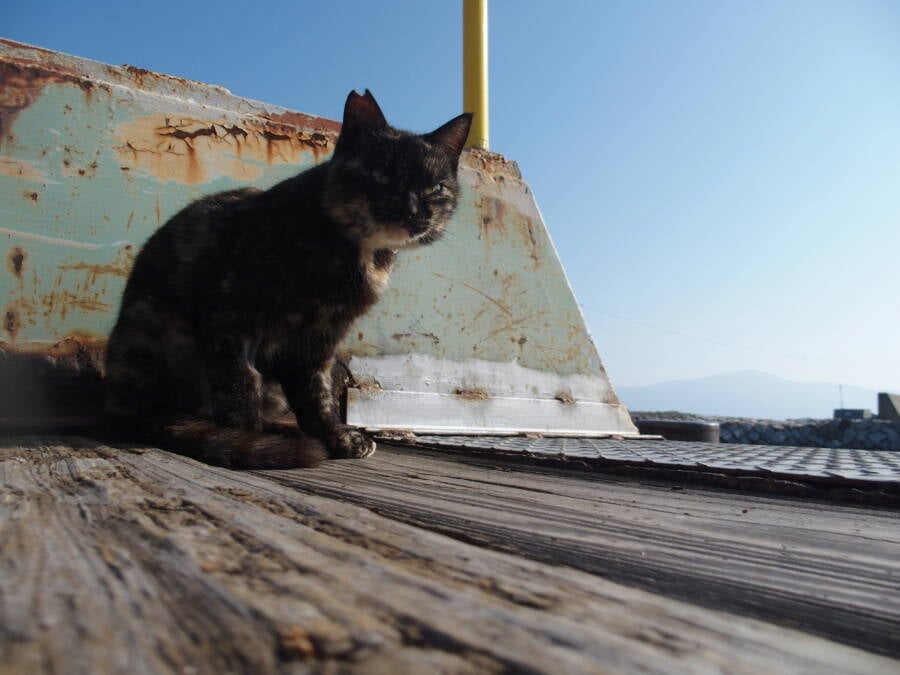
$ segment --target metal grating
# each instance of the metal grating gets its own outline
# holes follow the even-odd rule
[[[439,448],[486,450],[528,453],[532,455],[589,459],[647,466],[774,475],[796,478],[833,479],[885,483],[900,483],[900,452],[868,450],[697,443],[659,440],[599,438],[496,436],[452,436],[423,435],[415,437],[416,444]]]

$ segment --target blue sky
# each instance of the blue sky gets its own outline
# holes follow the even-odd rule
[[[517,161],[534,192],[614,385],[635,385],[753,368],[794,380],[832,382],[900,392],[900,3],[895,2],[837,1],[549,2],[493,0],[490,10],[491,149]],[[393,124],[428,131],[461,109],[461,13],[459,1],[221,2],[209,5],[44,0],[8,6],[1,31],[6,37],[114,64],[129,64],[227,87],[235,94],[337,119],[349,88],[371,88]]]

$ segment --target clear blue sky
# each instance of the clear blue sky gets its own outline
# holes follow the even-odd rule
[[[633,385],[754,368],[799,381],[824,381],[900,392],[900,2],[830,1],[549,2],[494,0],[490,4],[491,148],[517,161],[533,189],[614,384]],[[372,88],[392,123],[416,130],[429,130],[461,109],[461,2],[363,1],[172,3],[22,0],[7,5],[1,31],[6,37],[115,64],[129,64],[227,87],[235,94],[337,119],[350,88]]]

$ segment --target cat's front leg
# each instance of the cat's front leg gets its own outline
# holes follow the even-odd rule
[[[263,429],[262,408],[262,376],[251,364],[248,358],[248,348],[245,340],[223,333],[210,340],[207,355],[207,362],[214,420],[218,424],[222,426],[259,430]]]
[[[280,368],[278,378],[297,419],[299,425],[303,431],[324,441],[332,458],[359,458],[366,457],[374,453],[377,445],[365,433],[340,421],[339,408],[333,394],[331,374],[334,360],[333,358],[316,367],[305,369],[296,365]]]

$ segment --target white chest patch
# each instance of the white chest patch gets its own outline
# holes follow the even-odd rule
[[[390,271],[387,269],[374,267],[375,266],[370,259],[366,269],[366,274],[372,287],[379,296],[388,288],[390,277]]]
[[[360,256],[360,265],[373,291],[379,296],[386,290],[389,284],[392,265],[385,267],[380,267],[375,264],[375,250],[371,249],[362,249]]]

